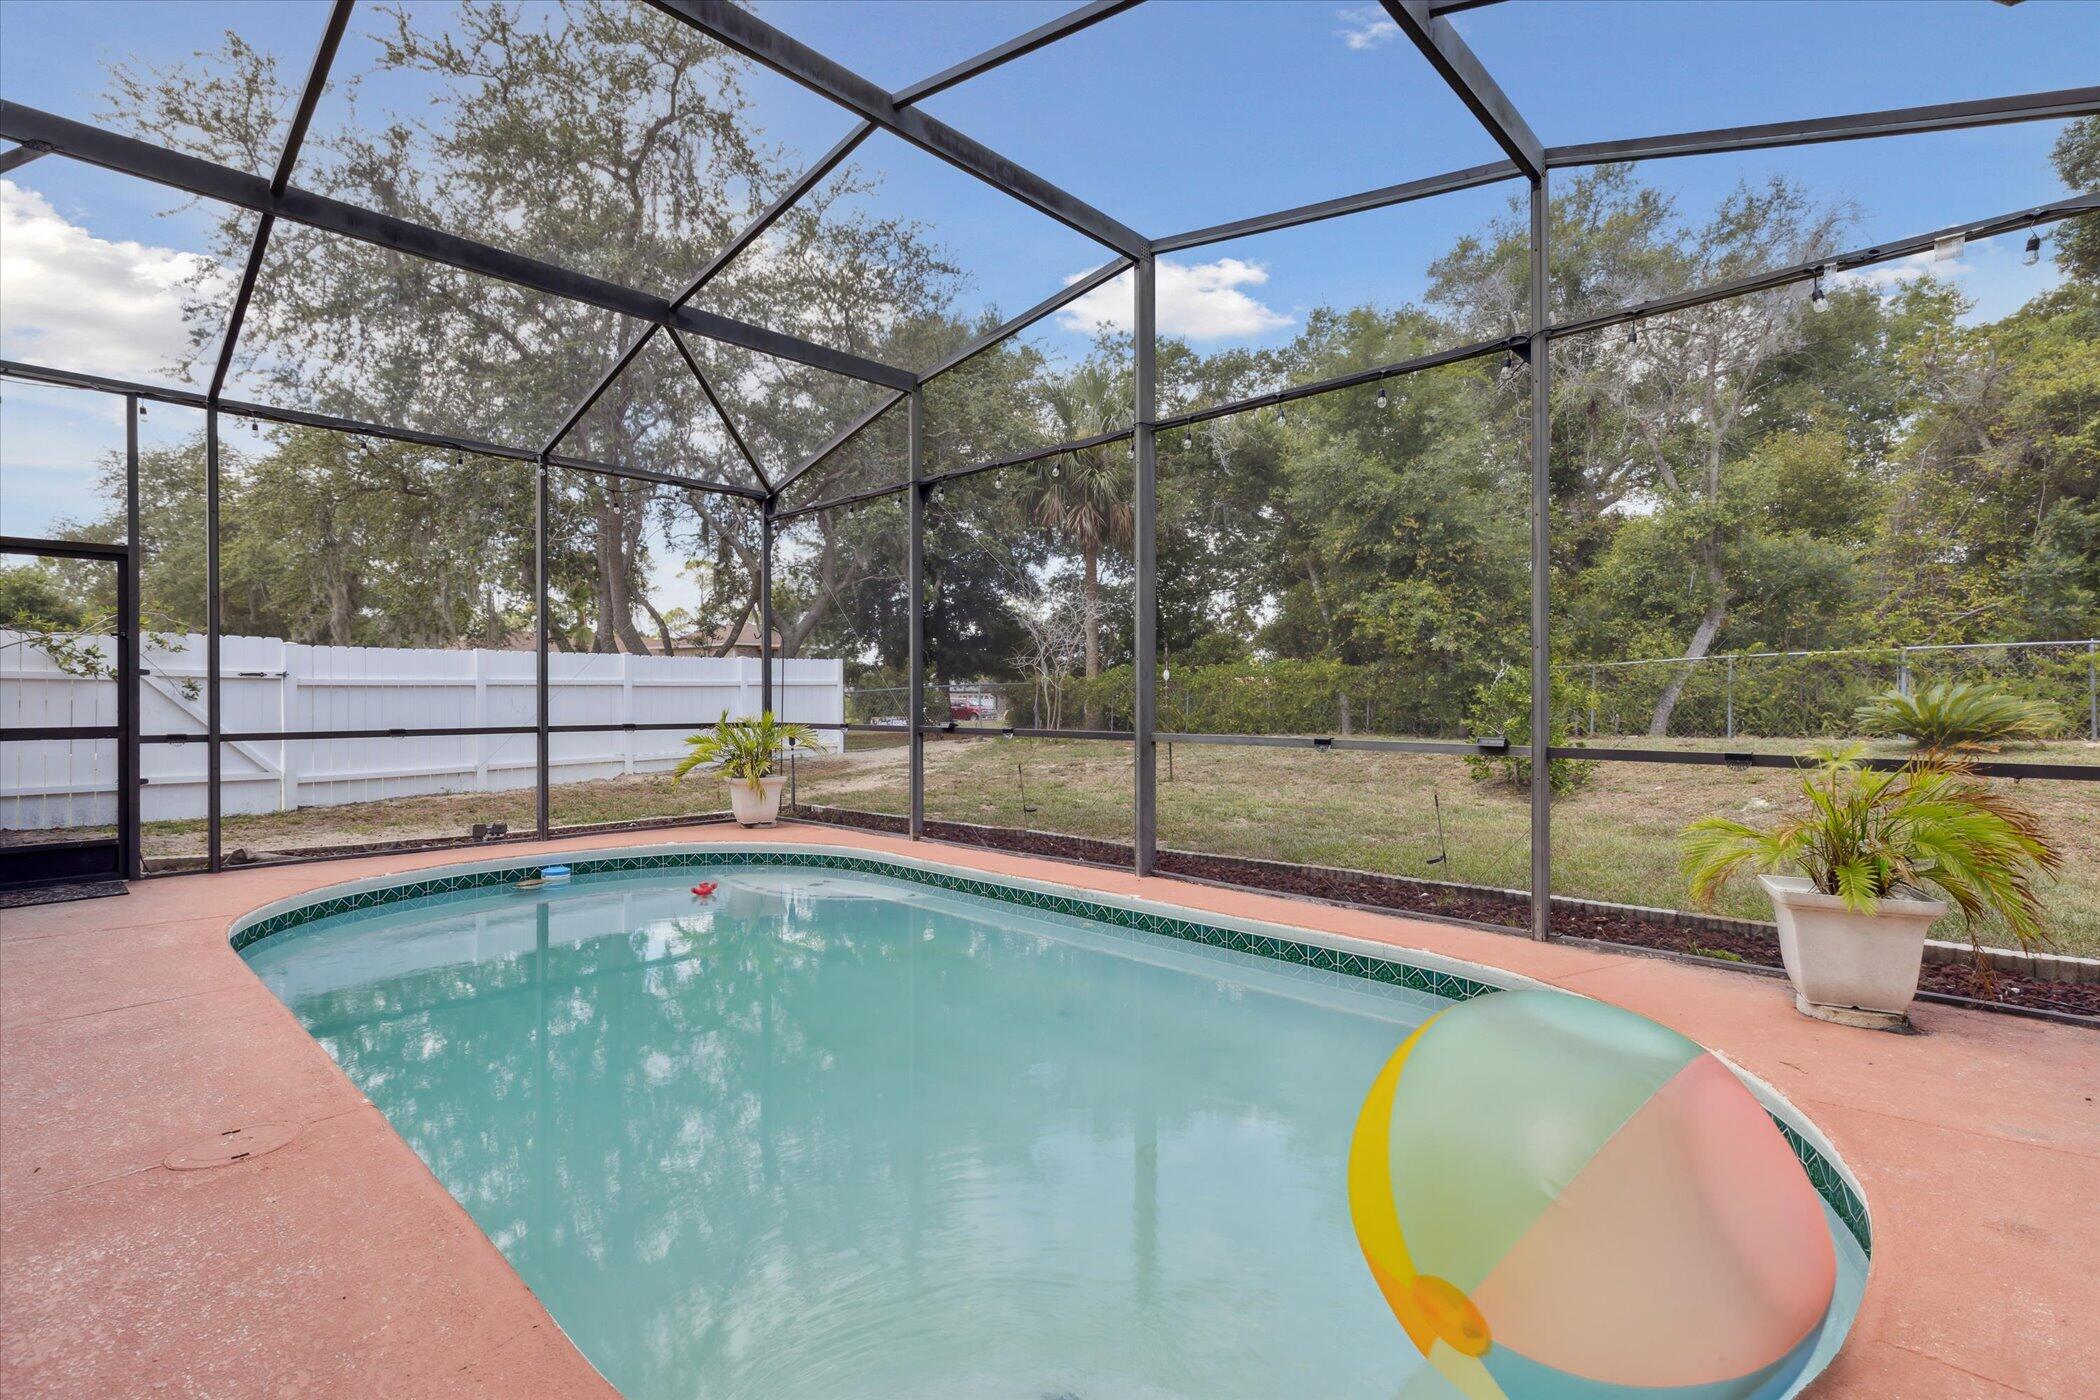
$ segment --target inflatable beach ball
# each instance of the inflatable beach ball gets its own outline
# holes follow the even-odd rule
[[[1833,1299],[1836,1259],[1818,1195],[1763,1107],[1725,1065],[1691,1041],[1634,1013],[1558,992],[1517,991],[1485,995],[1436,1014],[1400,1047],[1374,1081],[1354,1131],[1348,1167],[1351,1216],[1372,1275],[1400,1324],[1431,1365],[1470,1399],[1643,1396],[1650,1400],[1733,1400],[1782,1395],[1809,1359]]]

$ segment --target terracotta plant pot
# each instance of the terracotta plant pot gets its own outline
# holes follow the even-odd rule
[[[732,813],[738,824],[749,827],[771,825],[777,822],[782,793],[786,781],[784,776],[770,776],[760,780],[762,792],[754,792],[746,779],[726,779],[731,801]]]
[[[1915,997],[1927,930],[1949,907],[1942,901],[1901,897],[1883,898],[1871,915],[1848,908],[1840,897],[1820,892],[1804,877],[1758,877],[1773,903],[1784,967],[1796,990],[1796,1007],[1806,1015],[1843,1024],[1885,1029],[1906,1024],[1908,1008]]]

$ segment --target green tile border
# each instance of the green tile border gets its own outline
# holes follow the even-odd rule
[[[1378,956],[1369,956],[1227,927],[881,859],[806,851],[761,851],[727,849],[597,857],[578,855],[565,860],[574,877],[637,871],[743,866],[810,868],[885,876],[946,891],[974,896],[1392,985],[1459,1003],[1500,989],[1475,979]],[[343,914],[424,898],[511,884],[549,862],[523,861],[494,868],[416,879],[315,901],[236,926],[229,937],[237,953],[283,931]],[[1775,1112],[1770,1115],[1817,1190],[1870,1258],[1871,1230],[1865,1204],[1843,1176],[1804,1135]]]

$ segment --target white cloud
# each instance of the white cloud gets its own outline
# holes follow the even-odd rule
[[[1346,27],[1335,31],[1350,49],[1360,51],[1376,48],[1398,37],[1400,32],[1396,23],[1378,6],[1370,5],[1340,10],[1335,13]]]
[[[1957,258],[1946,261],[1937,261],[1933,252],[1928,250],[1901,259],[1864,268],[1840,272],[1835,279],[1837,289],[1863,287],[1878,291],[1892,291],[1909,282],[1928,276],[1944,281],[1956,280],[1974,270],[1972,265]]]
[[[165,381],[168,368],[180,360],[189,343],[182,316],[185,282],[198,270],[218,271],[215,262],[201,255],[136,242],[106,240],[67,220],[39,193],[0,179],[0,346],[7,358],[129,379]]]
[[[1157,264],[1157,314],[1160,333],[1200,341],[1253,336],[1290,327],[1294,319],[1264,304],[1241,288],[1265,284],[1269,276],[1266,267],[1234,258],[1222,258],[1210,263],[1184,264],[1163,260]],[[1132,287],[1128,272],[1079,298],[1059,313],[1058,322],[1066,329],[1090,333],[1105,331],[1128,332],[1132,326]],[[1076,274],[1066,279],[1067,285],[1085,274]]]

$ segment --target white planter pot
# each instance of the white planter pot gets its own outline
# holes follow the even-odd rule
[[[1949,907],[1939,900],[1891,897],[1880,900],[1872,915],[1848,908],[1840,897],[1819,892],[1806,878],[1761,876],[1759,881],[1772,900],[1784,967],[1796,990],[1797,1008],[1807,1015],[1844,1024],[1881,1028],[1904,1025],[1917,988],[1927,930]]]
[[[739,825],[748,826],[773,825],[777,820],[785,778],[781,776],[770,776],[760,780],[763,792],[754,792],[747,780],[739,779],[726,780],[731,800],[732,814]]]

